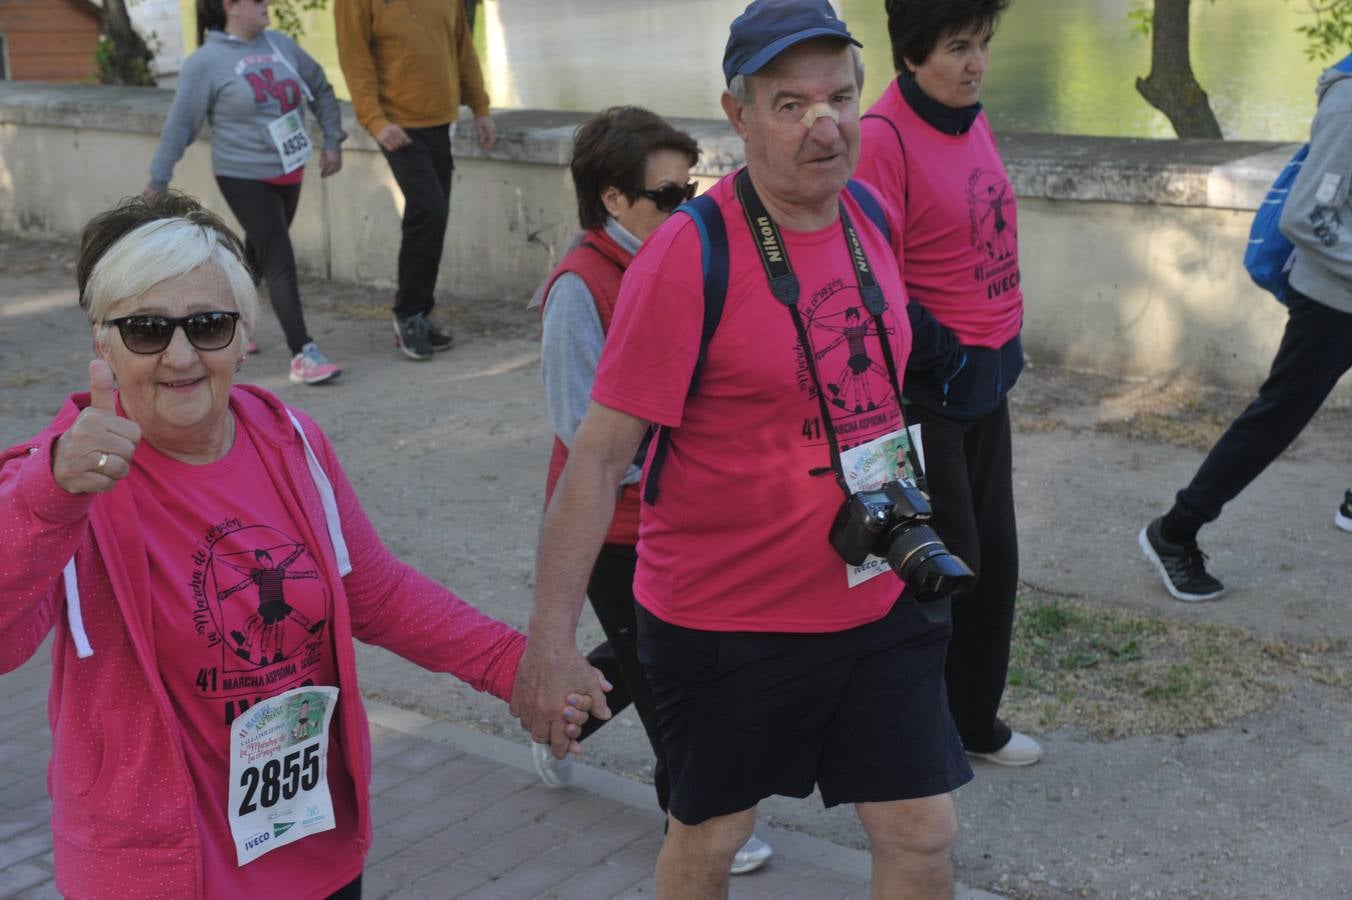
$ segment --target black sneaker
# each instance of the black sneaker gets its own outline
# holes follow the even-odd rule
[[[429,342],[433,351],[438,352],[445,351],[451,349],[454,344],[454,338],[451,333],[441,331],[424,313],[424,319],[427,324]]]
[[[433,350],[429,334],[429,323],[423,315],[419,313],[404,319],[394,318],[397,348],[412,360],[425,360],[431,358]]]
[[[1204,601],[1218,598],[1226,592],[1223,584],[1207,572],[1205,563],[1206,557],[1195,542],[1187,544],[1173,544],[1165,541],[1161,535],[1162,519],[1157,517],[1139,534],[1139,544],[1143,553],[1159,572],[1167,590],[1176,599],[1187,602]]]
[[[422,316],[427,320],[427,339],[431,344],[431,348],[439,353],[443,350],[449,350],[456,345],[456,337],[448,331],[443,331],[432,323],[426,316]]]
[[[1348,532],[1352,532],[1352,489],[1348,489],[1345,495],[1343,502],[1335,514],[1335,524],[1341,529]]]

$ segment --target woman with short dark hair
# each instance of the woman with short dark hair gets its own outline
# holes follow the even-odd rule
[[[904,387],[908,421],[920,424],[934,527],[950,550],[963,558],[979,577],[970,591],[953,599],[953,634],[945,668],[950,707],[967,753],[996,763],[1016,766],[1036,763],[1043,752],[1035,739],[1012,730],[997,715],[1006,680],[1018,574],[1017,539],[1013,501],[1011,435],[1007,398],[1023,367],[1020,333],[1023,315],[1015,196],[979,98],[995,27],[1010,0],[887,0],[888,29],[897,77],[861,121],[862,153],[857,172],[904,213],[901,252],[914,340]]]
[[[543,308],[542,369],[550,418],[556,434],[546,487],[547,504],[567,459],[568,447],[590,401],[590,392],[623,275],[643,241],[696,191],[689,172],[700,154],[695,140],[646,109],[627,106],[606,109],[584,122],[575,133],[571,169],[583,235],[542,286]],[[669,788],[651,693],[637,654],[633,586],[637,555],[641,459],[636,459],[624,478],[611,526],[592,572],[586,593],[608,639],[587,657],[615,687],[607,702],[613,713],[632,700],[655,754],[654,783],[659,806],[666,811]],[[554,761],[547,744],[533,743],[532,750],[537,771],[546,785],[559,786],[570,777],[567,761]],[[732,873],[749,872],[763,864],[772,850],[754,835],[734,858]],[[582,731],[583,740],[596,730],[599,719],[592,719]]]

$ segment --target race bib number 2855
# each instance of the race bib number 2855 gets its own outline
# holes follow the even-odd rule
[[[229,802],[230,824],[240,867],[264,854],[312,834],[336,827],[327,778],[329,730],[339,688],[326,686],[299,687],[251,706],[232,723]]]

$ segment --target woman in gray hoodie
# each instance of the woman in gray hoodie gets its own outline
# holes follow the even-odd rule
[[[297,208],[305,164],[313,152],[305,126],[303,99],[317,116],[324,135],[319,167],[322,178],[337,173],[342,165],[341,142],[346,138],[337,101],[320,65],[285,34],[267,31],[269,0],[197,0],[200,48],[185,61],[144,193],[147,197],[168,189],[174,166],[207,120],[211,123],[211,164],[220,191],[245,232],[249,260],[257,275],[267,282],[269,297],[291,351],[290,380],[313,385],[337,377],[342,369],[328,361],[306,330],[299,293],[295,260],[288,229]]]

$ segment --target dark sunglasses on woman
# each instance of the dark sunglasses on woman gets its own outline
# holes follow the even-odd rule
[[[658,209],[665,213],[669,213],[682,203],[693,199],[696,193],[697,187],[696,183],[692,181],[682,186],[674,185],[665,185],[656,189],[646,189],[639,191],[640,195],[654,202]]]
[[[210,311],[177,318],[155,315],[131,315],[103,321],[103,325],[116,327],[125,346],[133,353],[147,355],[161,353],[170,345],[175,329],[181,327],[190,344],[199,351],[216,351],[227,347],[233,339],[240,314],[236,312]]]

